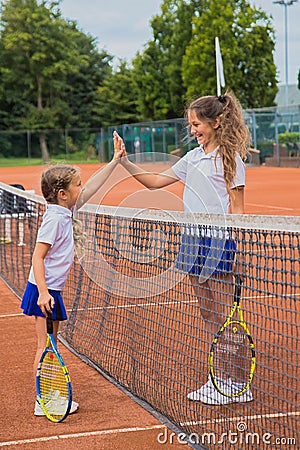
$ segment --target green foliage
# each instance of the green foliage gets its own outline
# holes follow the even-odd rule
[[[0,55],[1,59],[0,76],[0,128],[5,129],[19,129],[42,130],[69,127],[89,127],[95,123],[101,125],[93,113],[93,107],[97,94],[97,89],[107,71],[112,58],[105,52],[98,53],[94,39],[78,30],[75,22],[63,20],[59,7],[60,1],[49,2],[34,0],[9,0],[3,3],[1,19],[1,26]],[[40,132],[40,143],[44,160],[48,160],[48,152],[45,133]]]
[[[186,48],[189,43],[192,36],[192,18],[201,8],[207,2],[204,0],[164,0],[161,7],[161,14],[154,17],[151,22],[153,33],[153,39],[149,41],[143,53],[137,55],[133,62],[133,75],[137,86],[138,100],[138,112],[143,120],[157,120],[174,118],[182,116],[184,107],[185,91],[182,79],[182,60]]]
[[[0,153],[0,167],[10,167],[29,166],[27,165],[33,166],[40,165],[44,164],[44,163],[41,158],[34,158],[30,159],[26,158],[17,158],[11,157],[13,158],[3,157]]]
[[[299,133],[297,132],[284,132],[286,133],[281,133],[278,135],[278,139],[279,143],[283,144],[290,143],[295,143],[299,142]]]
[[[132,74],[132,70],[128,68],[125,61],[121,61],[118,67],[115,71],[109,71],[104,78],[102,83],[98,88],[98,97],[95,102],[94,112],[103,126],[109,126],[113,124],[131,123],[139,121],[137,115],[136,88]]]
[[[247,0],[162,0],[160,13],[151,19],[152,37],[145,45],[143,52],[137,54],[130,67],[122,60],[114,71],[111,66],[113,57],[103,50],[99,51],[93,38],[78,30],[76,22],[63,19],[60,9],[61,1],[31,0],[2,0],[0,30],[0,130],[38,130],[32,151],[39,154],[41,148],[47,160],[47,147],[52,145],[47,139],[47,130],[52,129],[98,128],[118,124],[168,119],[182,117],[185,103],[197,96],[216,93],[215,36],[219,36],[227,89],[234,91],[244,108],[254,108],[273,105],[277,90],[276,69],[273,58],[275,40],[270,18],[262,10],[251,7]],[[49,148],[52,152],[64,152],[63,138],[57,137],[55,149]],[[77,147],[85,146],[85,139],[76,140]],[[3,145],[3,152],[9,153],[7,138]],[[15,141],[11,145],[13,153],[19,151]]]
[[[226,85],[226,89],[233,90],[245,108],[253,108],[273,105],[274,99],[278,90],[276,84],[276,68],[273,60],[274,42],[274,34],[270,20],[265,13],[250,6],[247,0],[208,0],[208,8],[203,9],[199,17],[194,17],[193,36],[187,48],[183,61],[182,72],[188,98],[193,98],[201,95],[216,94],[215,43],[215,36],[219,37],[223,62]]]
[[[151,22],[153,37],[147,44],[143,53],[138,54],[133,62],[133,75],[137,88],[137,106],[140,118],[144,120],[156,120],[182,117],[185,103],[198,96],[216,93],[215,42],[215,36],[219,36],[224,66],[226,89],[233,90],[245,108],[253,108],[273,105],[277,90],[276,69],[273,58],[275,42],[271,19],[261,10],[251,7],[248,0],[164,0],[161,7],[161,13],[153,18]]]
[[[137,107],[140,119],[145,121],[156,120],[168,117],[169,105],[169,101],[168,90],[166,85],[165,66],[158,49],[152,41],[143,55],[138,55],[133,62],[133,76],[138,95],[137,98],[138,103]]]

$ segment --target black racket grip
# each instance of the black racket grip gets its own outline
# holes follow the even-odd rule
[[[238,303],[236,304],[239,304],[241,295],[241,291],[242,279],[240,275],[238,274],[236,274],[235,277],[235,286],[234,297],[234,301]]]
[[[47,334],[53,334],[53,323],[52,314],[48,314],[46,319],[47,329]]]

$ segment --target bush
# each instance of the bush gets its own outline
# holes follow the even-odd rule
[[[284,133],[280,133],[278,136],[279,143],[281,144],[292,143],[290,144],[297,143],[299,140],[299,133],[297,132],[286,132]]]

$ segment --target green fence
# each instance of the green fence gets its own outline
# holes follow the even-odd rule
[[[291,107],[271,108],[267,108],[256,110],[245,110],[247,123],[251,132],[253,147],[260,150],[260,161],[264,163],[267,157],[275,157],[278,166],[280,163],[280,159],[287,154],[292,155],[291,149],[294,149],[294,156],[300,156],[300,130],[299,126],[300,120],[300,105]],[[281,149],[283,145],[286,149]]]
[[[90,161],[99,161],[104,162],[109,159],[109,141],[111,137],[105,129],[65,129],[63,130],[46,130],[4,131],[0,132],[0,158],[9,160],[27,158],[29,164],[38,164],[43,162],[43,160],[54,161],[64,161],[76,163]],[[42,138],[46,143],[47,152],[48,158],[43,157],[42,150]]]
[[[170,153],[180,157],[197,144],[189,135],[184,119],[180,119],[119,125],[98,129],[31,130],[11,131],[0,131],[0,154],[1,162],[9,163],[11,159],[24,158],[30,164],[40,164],[46,158],[41,149],[46,147],[49,161],[63,161],[77,163],[89,161],[97,161],[104,162],[109,161],[113,153],[112,133],[116,129],[124,139],[128,153],[139,155],[140,162],[167,158]],[[252,135],[252,142],[253,148],[260,150],[260,163],[264,163],[266,159],[271,157],[275,158],[276,165],[280,165],[281,156],[300,156],[300,105],[287,107],[245,110],[246,120]]]

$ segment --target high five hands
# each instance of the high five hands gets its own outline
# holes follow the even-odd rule
[[[119,160],[123,157],[126,157],[127,155],[124,142],[123,140],[117,132],[118,131],[114,131],[113,133],[114,149],[114,155],[113,160]]]

